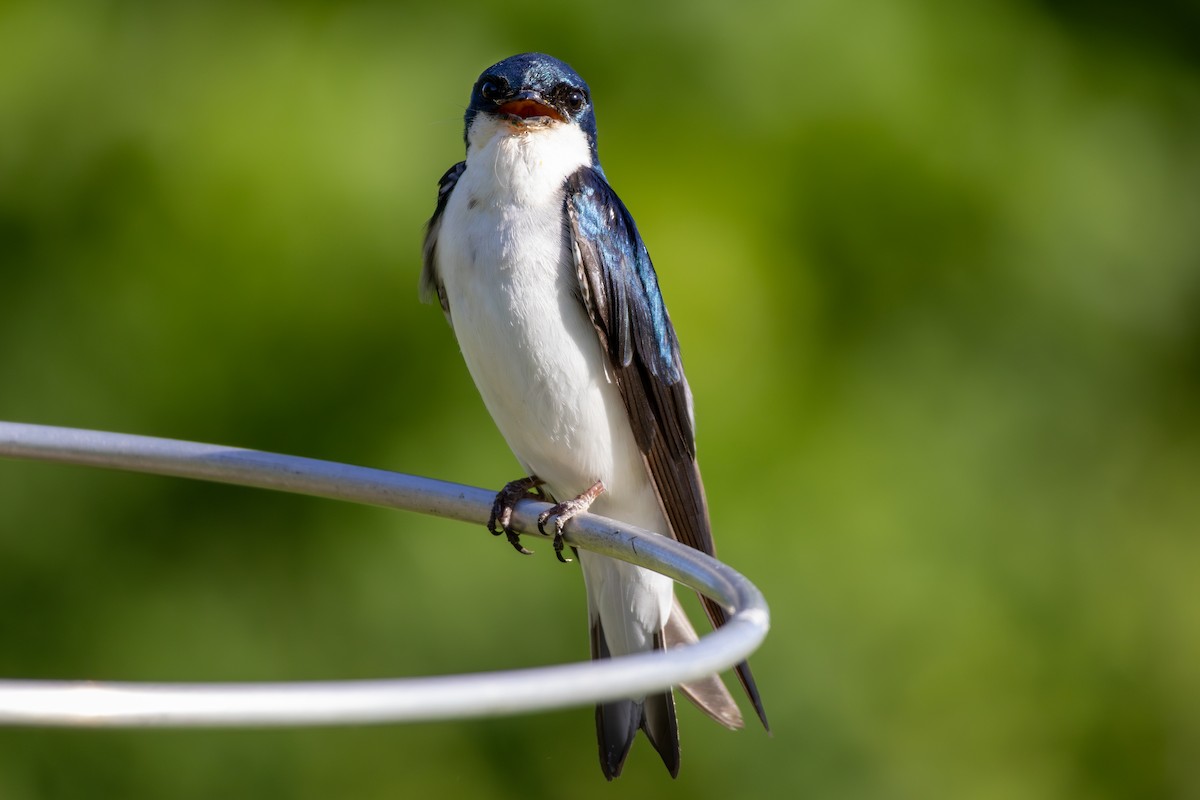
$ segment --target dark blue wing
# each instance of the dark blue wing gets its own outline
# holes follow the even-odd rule
[[[419,295],[422,302],[429,302],[436,295],[445,314],[449,317],[449,309],[443,286],[436,270],[436,250],[438,234],[440,230],[441,218],[455,185],[465,169],[466,163],[462,161],[451,167],[442,177],[439,182],[436,210],[427,225],[423,248],[423,267],[419,285]]]
[[[565,199],[581,296],[609,358],[611,370],[627,409],[634,433],[672,534],[677,540],[711,555],[714,548],[704,489],[696,461],[691,393],[683,373],[676,335],[666,312],[648,252],[628,211],[598,170],[584,166],[565,180]],[[765,727],[769,728],[757,687],[747,661],[734,668]],[[700,597],[713,626],[722,626],[727,618],[725,610],[710,598]]]
[[[653,266],[631,215],[599,172],[585,166],[566,179],[565,204],[573,235],[575,261],[583,300],[609,358],[610,366],[626,405],[635,435],[674,537],[698,550],[712,554],[713,543],[703,487],[696,461],[690,390],[683,373],[676,336],[662,300]]]

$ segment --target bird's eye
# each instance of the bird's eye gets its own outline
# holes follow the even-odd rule
[[[568,110],[572,113],[578,112],[586,103],[586,94],[582,91],[577,89],[573,89],[565,93],[563,100],[564,104]]]
[[[479,90],[480,94],[485,100],[496,101],[503,95],[503,88],[500,83],[494,80],[486,80],[481,83]]]

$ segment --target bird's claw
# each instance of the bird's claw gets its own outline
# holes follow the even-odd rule
[[[537,520],[538,529],[544,535],[549,535],[545,528],[547,522],[553,517],[554,523],[553,544],[556,556],[561,563],[569,563],[573,560],[564,556],[565,543],[563,533],[564,526],[569,520],[587,511],[596,498],[605,490],[602,481],[597,481],[593,486],[575,498],[556,504],[540,514]]]
[[[542,496],[538,488],[543,482],[535,476],[531,476],[510,482],[496,495],[486,527],[495,536],[505,534],[508,541],[520,554],[530,555],[533,553],[520,543],[519,534],[510,527],[515,504],[523,499]]]
[[[545,524],[554,516],[553,545],[557,559],[563,563],[570,563],[573,559],[565,557],[563,553],[565,545],[563,530],[565,523],[575,514],[570,514],[567,507],[567,503],[562,503],[552,507],[538,516],[538,530],[544,535],[549,535],[545,529]]]
[[[517,552],[523,555],[532,555],[534,552],[526,548],[520,542],[519,534],[510,530],[506,530],[505,533],[509,542]]]

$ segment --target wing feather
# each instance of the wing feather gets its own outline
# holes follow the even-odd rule
[[[435,211],[427,225],[423,246],[423,266],[419,284],[419,297],[422,302],[429,302],[436,296],[443,311],[449,320],[450,312],[447,297],[436,266],[436,250],[442,217],[452,192],[466,167],[466,162],[462,161],[451,167],[439,181],[437,203]]]
[[[649,254],[627,209],[598,170],[584,166],[566,179],[564,200],[572,238],[581,295],[609,360],[612,373],[624,401],[635,436],[670,530],[665,533],[696,549],[713,556],[714,546],[706,499],[697,463],[691,393],[683,373],[677,338],[664,305]],[[767,719],[748,662],[737,665],[736,672],[765,727]],[[713,625],[719,627],[727,620],[723,607],[708,598],[700,598]]]
[[[703,487],[696,461],[690,391],[682,369],[677,338],[662,301],[652,263],[629,212],[596,171],[585,166],[567,179],[566,200],[583,299],[609,358],[611,369],[628,410],[633,430],[675,539],[712,555],[713,545]]]

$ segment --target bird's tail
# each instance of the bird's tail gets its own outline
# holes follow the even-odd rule
[[[652,745],[659,754],[672,777],[677,777],[680,764],[679,740],[673,695],[669,688],[665,693],[647,696],[640,701],[623,699],[600,704],[596,708],[597,737],[601,767],[607,779],[611,780],[620,775],[639,728],[644,731]],[[609,658],[610,654],[599,617],[595,617],[591,627],[592,658]],[[654,650],[664,649],[664,640],[661,633],[654,637]]]
[[[735,701],[719,675],[715,674],[691,681],[679,687],[687,698],[699,709],[715,721],[728,728],[736,730],[742,728],[744,724],[742,715]],[[675,596],[673,607],[667,624],[664,631],[664,640],[666,647],[670,648],[692,644],[698,641],[698,636],[679,600]]]

